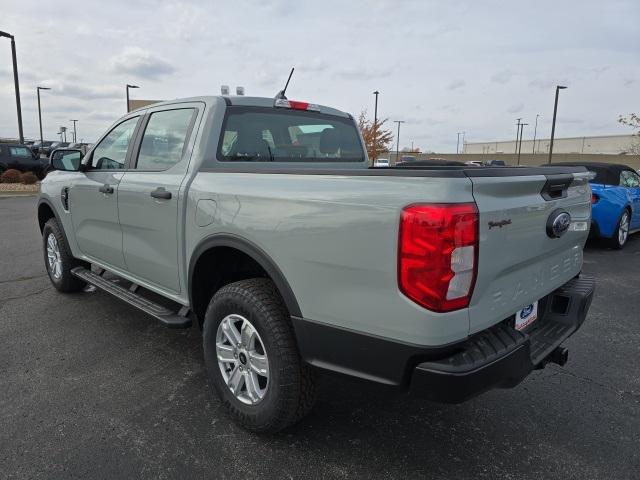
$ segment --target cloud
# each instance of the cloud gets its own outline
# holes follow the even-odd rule
[[[565,79],[546,79],[544,80],[540,79],[536,79],[529,82],[529,86],[535,88],[542,90],[546,90],[550,89],[555,88],[556,85],[563,85],[568,86],[569,82]]]
[[[509,107],[507,110],[508,113],[515,114],[521,112],[524,108],[524,103],[517,103],[519,104],[515,104]]]
[[[466,85],[466,81],[465,81],[461,79],[457,79],[449,83],[447,87],[448,90],[455,90],[463,87]]]
[[[109,86],[103,85],[95,86],[80,84],[75,82],[62,79],[53,79],[42,81],[39,85],[48,87],[52,89],[51,93],[57,96],[66,96],[86,100],[109,99],[120,98],[124,96],[123,88],[117,88],[113,86]]]
[[[393,69],[390,67],[359,67],[354,66],[346,68],[335,70],[334,75],[342,79],[349,80],[359,80],[388,77],[393,73]]]
[[[148,79],[157,79],[163,76],[173,73],[176,69],[170,63],[157,56],[151,52],[138,47],[125,47],[121,53],[110,58],[109,63],[109,68],[112,73],[129,74]]]
[[[503,70],[493,74],[490,78],[491,81],[495,83],[504,84],[510,81],[513,76],[514,76],[514,72],[513,72],[509,70]]]

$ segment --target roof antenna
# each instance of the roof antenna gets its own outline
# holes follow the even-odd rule
[[[289,75],[289,76],[285,85],[284,89],[279,92],[276,96],[275,98],[278,99],[285,99],[286,101],[287,97],[285,95],[288,86],[295,68],[293,66],[292,68]]]

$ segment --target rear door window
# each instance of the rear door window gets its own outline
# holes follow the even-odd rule
[[[155,112],[151,114],[144,133],[141,144],[135,169],[150,171],[164,171],[178,163],[182,158],[185,144],[195,110],[191,108],[187,109],[178,109]]]
[[[246,107],[229,107],[224,121],[222,135],[218,148],[217,157],[220,162],[359,162],[364,161],[364,152],[356,126],[351,119],[317,112],[270,108]]]
[[[33,156],[30,150],[26,147],[9,147],[10,153],[12,157],[21,158],[32,158]]]

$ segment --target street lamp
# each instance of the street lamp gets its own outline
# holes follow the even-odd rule
[[[136,89],[140,88],[140,87],[136,85],[132,85],[126,84],[126,91],[127,109],[127,114],[130,110],[129,101],[129,89]]]
[[[37,89],[38,111],[39,119],[40,141],[40,148],[43,148],[43,135],[42,126],[41,109],[40,94],[40,90],[51,90],[51,88],[47,87],[39,87],[38,85]]]
[[[393,122],[398,124],[397,135],[397,141],[396,158],[395,160],[397,165],[398,162],[399,156],[399,145],[400,131],[400,127],[401,123],[405,123],[405,121],[395,121]]]
[[[557,85],[555,95],[554,110],[552,124],[552,129],[549,150],[548,163],[551,163],[553,147],[555,130],[556,119],[557,109],[558,102],[559,90],[568,88],[564,86]]]
[[[465,151],[465,139],[466,133],[464,130],[462,133],[462,140],[463,152],[462,152],[464,155]]]
[[[461,132],[457,132],[457,137],[456,154],[460,153],[459,152],[459,143]]]
[[[532,153],[535,154],[535,144],[536,140],[537,128],[538,119],[540,115],[538,114],[536,114],[534,131],[533,144],[533,146]]]
[[[517,165],[520,165],[520,158],[521,150],[523,135],[523,128],[525,125],[529,125],[526,123],[520,123],[520,140],[518,149],[517,160]]]
[[[77,133],[76,124],[78,120],[76,119],[72,119],[69,121],[73,122],[73,143],[75,143],[77,142],[76,137],[77,139]]]
[[[11,41],[13,67],[15,90],[18,124],[20,145],[24,143],[23,127],[22,122],[21,104],[20,100],[19,85],[17,65],[16,50],[14,36],[8,33],[0,31],[0,37],[5,37],[10,39]]]
[[[517,121],[517,125],[516,134],[517,132],[516,139],[515,150],[514,155],[517,155],[519,140],[520,129],[520,125],[522,118],[518,118]]]
[[[377,123],[377,119],[378,99],[379,91],[375,90],[373,93],[375,96],[374,118],[373,147],[373,163],[375,166],[375,162],[377,155],[377,130],[378,128]]]

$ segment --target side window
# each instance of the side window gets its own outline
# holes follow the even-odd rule
[[[625,187],[632,188],[640,187],[640,177],[633,172],[625,170],[621,172],[620,177],[620,185]]]
[[[11,156],[21,158],[32,158],[33,155],[29,149],[25,147],[9,147],[11,155]]]
[[[121,123],[111,130],[94,149],[91,162],[92,169],[102,170],[117,169],[124,169],[127,151],[137,124],[139,117],[134,117]]]
[[[136,164],[136,170],[165,171],[181,161],[189,129],[194,113],[194,109],[177,109],[152,113],[145,129]]]

